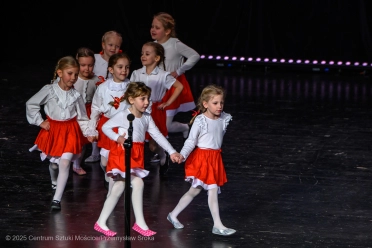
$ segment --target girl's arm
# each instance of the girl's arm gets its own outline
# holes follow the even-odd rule
[[[171,86],[175,88],[175,89],[173,93],[169,99],[168,98],[167,102],[163,103],[158,106],[158,109],[163,109],[172,104],[181,93],[183,89],[183,85],[177,80],[176,79],[173,85]]]
[[[201,131],[198,120],[196,118],[195,120],[190,130],[190,131],[189,135],[184,144],[184,145],[181,150],[180,153],[184,159],[182,162],[187,158],[194,149],[196,146],[198,142],[198,138]]]
[[[112,130],[116,127],[126,128],[128,127],[124,127],[124,120],[127,120],[127,118],[123,111],[120,111],[107,121],[102,127],[102,132],[109,138],[114,141],[118,141],[118,138],[123,135],[120,135]]]
[[[176,71],[177,75],[175,75],[171,74],[176,78],[180,75],[184,74],[186,71],[191,69],[200,59],[200,55],[193,49],[189,47],[180,41],[177,41],[175,45],[177,52],[187,59],[183,65],[179,68]]]
[[[77,120],[81,130],[85,137],[86,136],[91,136],[87,134],[89,119],[86,112],[86,109],[84,101],[81,95],[80,96],[77,100],[76,105],[77,116]],[[93,134],[92,136],[94,136]]]
[[[90,119],[88,125],[88,129],[87,134],[90,136],[98,136],[98,131],[96,130],[97,124],[99,120],[101,112],[100,111],[100,107],[102,104],[103,100],[102,96],[104,88],[100,86],[102,86],[102,84],[98,86],[98,87],[94,94],[92,101],[91,110],[91,114]]]
[[[44,121],[44,120],[40,112],[41,106],[42,105],[43,105],[47,102],[49,98],[49,94],[51,85],[45,85],[42,89],[30,98],[26,103],[26,116],[29,123],[33,125],[40,126]]]

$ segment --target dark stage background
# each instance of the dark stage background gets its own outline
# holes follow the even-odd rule
[[[81,46],[87,46],[96,52],[100,51],[102,34],[109,30],[116,30],[122,34],[123,38],[122,50],[128,52],[134,62],[132,70],[140,66],[139,58],[142,44],[152,39],[149,33],[153,15],[160,11],[169,12],[175,19],[179,39],[202,54],[209,55],[251,56],[310,59],[343,60],[366,62],[372,62],[372,1],[364,0],[318,0],[308,1],[288,0],[284,1],[264,0],[224,0],[208,1],[202,0],[112,1],[82,1],[38,1],[2,2],[2,39],[7,42],[3,49],[2,63],[7,69],[16,62],[15,67],[45,60],[55,62],[62,56],[75,54],[76,49]]]

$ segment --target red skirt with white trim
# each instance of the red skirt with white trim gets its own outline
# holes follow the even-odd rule
[[[126,168],[125,149],[120,144],[116,143],[116,146],[111,149],[107,164],[106,171],[109,177],[116,177],[119,173],[121,177],[125,178]],[[137,176],[142,178],[148,175],[149,171],[144,170],[144,142],[132,142],[131,155],[130,163],[131,173]]]
[[[227,179],[225,170],[221,154],[221,149],[217,150],[209,149],[201,149],[197,147],[194,151],[190,154],[185,163],[185,180],[191,182],[193,187],[200,186],[207,190],[212,188],[219,187],[226,183]]]
[[[187,112],[194,109],[196,107],[190,86],[186,78],[185,74],[183,74],[179,76],[178,75],[177,80],[183,85],[183,89],[181,93],[172,104],[166,107],[165,109],[167,112],[167,116],[173,116],[178,112]],[[167,90],[162,100],[162,102],[166,102],[172,95],[175,89],[176,88],[172,87],[168,90]]]
[[[102,131],[102,126],[103,126],[105,122],[109,120],[110,119],[103,115],[101,115],[97,125],[97,130],[99,134],[98,137],[97,146],[101,148],[103,148],[107,150],[111,150],[111,148],[115,147],[117,143],[106,136]],[[117,133],[118,133],[118,128],[113,128],[113,131]]]
[[[58,121],[50,119],[47,115],[47,118],[50,123],[50,128],[48,131],[41,129],[34,143],[38,149],[48,156],[53,157],[60,157],[64,153],[80,154],[82,152],[82,148],[88,141],[84,136],[77,121],[76,117],[72,119],[65,121]]]

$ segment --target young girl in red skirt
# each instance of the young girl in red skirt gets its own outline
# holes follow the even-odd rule
[[[108,67],[108,71],[112,76],[98,86],[92,100],[91,113],[88,133],[92,136],[98,136],[97,144],[100,149],[101,158],[100,159],[101,164],[105,177],[104,185],[110,190],[109,179],[106,175],[106,170],[107,160],[109,156],[109,152],[112,146],[115,146],[115,142],[109,139],[102,131],[102,127],[104,123],[117,113],[128,108],[130,106],[124,100],[124,94],[127,88],[129,81],[128,77],[130,70],[130,60],[128,55],[124,53],[116,53],[109,58]]]
[[[102,130],[107,136],[111,140],[115,142],[115,146],[111,148],[107,166],[107,175],[115,180],[105,202],[99,218],[94,226],[95,230],[102,233],[107,236],[115,236],[117,233],[108,229],[106,222],[115,207],[125,188],[125,180],[130,177],[132,189],[132,202],[135,219],[135,223],[132,229],[144,236],[151,236],[157,233],[150,230],[145,221],[143,211],[143,195],[144,183],[142,179],[148,175],[149,171],[144,169],[144,145],[146,131],[150,134],[152,138],[168,152],[172,161],[178,161],[180,156],[159,130],[155,124],[150,114],[145,111],[149,104],[149,98],[152,90],[142,82],[131,82],[125,94],[125,99],[131,106],[130,108],[120,112],[111,118],[103,125]],[[133,126],[133,132],[132,137],[133,143],[131,151],[131,174],[126,176],[125,157],[125,149],[123,145],[128,135],[129,122],[127,118],[128,114],[133,114],[135,118],[132,122]],[[114,128],[118,128],[118,132],[113,131]]]
[[[163,70],[159,66],[160,64],[164,64],[165,56],[164,48],[160,44],[153,42],[146,42],[142,48],[141,59],[143,67],[132,72],[130,81],[141,81],[151,88],[152,92],[151,97],[151,115],[156,125],[164,136],[168,138],[168,132],[166,124],[166,113],[165,109],[173,103],[180,95],[183,89],[183,85],[168,72]],[[149,141],[149,149],[159,155],[160,163],[160,174],[164,174],[168,170],[169,162],[169,158],[165,153],[163,148],[160,146],[147,134],[145,139]],[[173,94],[165,102],[163,98],[169,89],[174,89]]]
[[[169,133],[182,132],[185,139],[187,138],[189,130],[188,124],[173,121],[174,116],[179,112],[187,112],[194,109],[196,107],[190,86],[185,76],[185,72],[193,68],[200,58],[200,55],[194,50],[176,38],[175,25],[175,19],[168,13],[161,12],[155,15],[154,15],[150,31],[151,36],[155,41],[163,46],[165,51],[165,66],[160,68],[170,72],[173,77],[180,81],[183,86],[183,90],[180,96],[170,105],[166,107],[167,119],[167,128]],[[172,96],[175,89],[171,88],[164,96],[163,102],[165,102]]]
[[[69,175],[70,162],[81,156],[82,148],[88,141],[83,134],[87,129],[89,120],[87,115],[83,98],[73,87],[78,78],[79,69],[79,65],[76,59],[69,56],[60,59],[56,65],[53,82],[58,77],[60,78],[59,82],[46,85],[26,102],[26,114],[28,123],[42,127],[36,139],[35,144],[29,151],[37,150],[41,151],[41,160],[49,159],[51,163],[49,168],[51,176],[52,188],[56,190],[51,204],[51,208],[57,210],[61,209],[60,203]],[[44,111],[47,116],[45,121],[40,111],[42,105],[44,105]],[[88,137],[91,142],[93,137]]]
[[[220,192],[220,187],[227,182],[226,174],[221,154],[221,148],[224,134],[228,125],[232,118],[230,114],[223,112],[225,94],[222,87],[211,85],[204,88],[199,99],[198,106],[201,114],[194,117],[193,124],[189,135],[180,153],[179,164],[186,159],[185,166],[185,180],[191,183],[190,189],[182,196],[177,205],[167,217],[167,220],[177,229],[181,229],[185,227],[178,221],[177,216],[189,205],[196,195],[200,193],[202,189],[208,190],[208,203],[214,224],[211,232],[214,234],[227,236],[237,232],[233,229],[227,228],[222,224],[219,213],[218,196]]]

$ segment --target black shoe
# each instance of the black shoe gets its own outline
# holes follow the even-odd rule
[[[51,209],[54,210],[61,210],[61,206],[60,202],[61,201],[53,200],[51,204]]]
[[[166,154],[166,160],[164,164],[162,165],[160,165],[160,167],[159,171],[160,175],[162,175],[166,174],[169,168],[169,162],[170,158],[168,153],[164,153]]]

